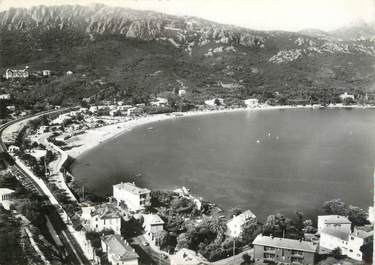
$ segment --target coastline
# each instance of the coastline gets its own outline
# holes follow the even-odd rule
[[[297,105],[272,106],[264,105],[251,108],[240,108],[212,110],[206,110],[183,112],[177,112],[165,114],[155,114],[147,116],[142,116],[129,121],[125,121],[114,124],[108,125],[98,128],[88,130],[83,134],[78,135],[71,138],[67,141],[68,146],[73,148],[63,151],[69,156],[76,160],[83,155],[103,143],[120,136],[128,132],[137,127],[156,122],[166,120],[205,115],[227,113],[266,110],[300,109],[316,109],[320,107]],[[375,106],[364,105],[366,106],[358,105],[353,105],[347,106],[340,104],[335,105],[329,105],[325,108],[352,109],[374,109]]]

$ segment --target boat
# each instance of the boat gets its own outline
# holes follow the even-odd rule
[[[151,127],[146,128],[149,130],[153,130],[155,128]]]

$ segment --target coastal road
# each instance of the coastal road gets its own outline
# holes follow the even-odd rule
[[[134,237],[129,240],[130,245],[132,246],[140,257],[139,262],[140,265],[168,265],[170,264],[170,260],[167,256],[160,253],[155,250],[149,245],[145,245],[146,242],[148,242],[144,237],[143,235],[139,235]]]
[[[67,252],[65,264],[76,264],[83,265],[90,264],[78,243],[70,232],[67,228],[65,223],[61,216],[57,213],[56,206],[57,208],[61,207],[54,198],[50,191],[45,188],[47,186],[42,187],[41,181],[36,181],[30,173],[25,171],[19,164],[15,163],[14,167],[23,177],[28,179],[34,186],[39,193],[45,195],[50,199],[51,203],[55,208],[49,212],[48,216],[51,220],[53,227],[57,232],[57,233],[60,238],[63,245],[63,249]],[[64,109],[44,112],[31,116],[23,117],[23,118],[11,121],[0,126],[0,153],[3,153],[9,155],[5,144],[3,141],[3,133],[6,128],[16,123],[30,119],[33,119],[45,115],[62,112],[69,110],[69,109]]]

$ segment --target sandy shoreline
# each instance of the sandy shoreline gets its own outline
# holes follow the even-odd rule
[[[156,114],[137,118],[133,120],[121,122],[115,124],[109,125],[94,129],[87,130],[84,134],[78,135],[71,138],[67,142],[69,146],[76,146],[71,149],[64,151],[70,156],[76,159],[88,151],[109,140],[128,132],[134,128],[151,123],[165,120],[204,115],[224,113],[237,112],[268,110],[295,109],[303,108],[304,109],[312,109],[315,107],[307,106],[292,106],[289,105],[285,106],[263,106],[251,108],[239,108],[231,109],[213,110],[193,111],[181,113],[161,114]],[[328,108],[361,108],[359,109],[375,108],[375,106],[364,106],[358,105],[346,106],[340,104],[336,105],[329,105]]]

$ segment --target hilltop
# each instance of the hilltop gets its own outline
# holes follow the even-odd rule
[[[0,69],[2,73],[8,68],[23,68],[26,64],[33,70],[50,69],[54,75],[47,80],[24,80],[18,83],[3,80],[0,86],[19,100],[25,100],[30,103],[41,100],[59,104],[78,102],[85,97],[98,99],[131,98],[136,101],[143,101],[158,93],[184,88],[188,91],[188,98],[195,103],[202,103],[204,99],[216,96],[231,100],[242,99],[252,96],[264,100],[272,97],[277,92],[292,101],[331,101],[345,90],[359,96],[372,93],[375,87],[375,43],[370,30],[364,30],[365,34],[351,38],[339,38],[353,29],[343,29],[339,32],[319,32],[310,30],[300,32],[256,31],[229,25],[224,25],[193,17],[180,17],[153,12],[111,7],[103,5],[80,6],[67,5],[63,6],[37,6],[29,9],[15,8],[0,12]],[[73,75],[67,78],[64,74],[68,70],[73,71]]]

